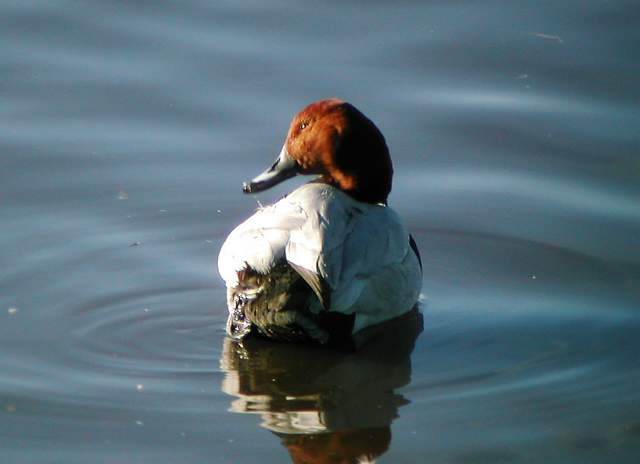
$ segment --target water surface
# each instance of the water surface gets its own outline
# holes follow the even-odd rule
[[[72,2],[4,1],[0,7],[0,350],[0,453],[8,463],[339,462],[319,460],[341,453],[347,463],[366,453],[385,463],[636,462],[640,453],[640,96],[640,11],[634,1],[488,2],[209,2],[195,0],[178,2]],[[226,234],[261,203],[269,203],[300,183],[295,180],[256,197],[241,195],[241,182],[265,168],[279,151],[291,116],[309,101],[330,96],[347,98],[380,126],[391,149],[396,173],[390,203],[405,218],[424,256],[423,333],[394,350],[374,348],[356,354],[265,344],[235,345],[224,337],[225,293],[216,269],[217,252]]]

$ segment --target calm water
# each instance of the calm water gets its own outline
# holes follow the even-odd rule
[[[231,463],[354,462],[356,455],[370,453],[383,463],[636,463],[640,455],[640,13],[637,1],[496,2],[280,2],[276,1],[50,2],[4,0],[0,5],[0,457],[2,463]],[[264,169],[279,151],[291,115],[309,102],[329,95],[348,99],[378,123],[391,148],[396,174],[390,203],[405,217],[421,249],[425,268],[422,309],[425,330],[417,337],[350,354],[256,342],[239,347],[224,338],[225,295],[215,264],[220,244],[232,227],[257,208],[256,197],[241,195],[241,182]],[[257,198],[266,204],[297,185],[292,181]]]

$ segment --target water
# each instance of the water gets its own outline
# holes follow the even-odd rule
[[[0,344],[0,461],[10,463],[217,462],[350,462],[321,460],[321,455],[370,453],[385,463],[637,462],[640,451],[640,86],[640,10],[634,1],[500,2],[208,2],[195,0],[178,2],[64,2],[4,1],[0,7]],[[225,296],[215,265],[218,249],[229,230],[262,203],[269,203],[298,184],[293,180],[256,198],[241,194],[241,182],[263,170],[279,152],[290,117],[309,101],[335,95],[351,101],[380,126],[391,148],[396,174],[390,203],[406,219],[424,256],[423,333],[400,348],[345,355],[289,346],[235,346],[224,338]]]

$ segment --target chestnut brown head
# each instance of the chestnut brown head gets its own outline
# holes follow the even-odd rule
[[[310,104],[297,114],[291,122],[285,143],[277,160],[270,168],[244,186],[244,192],[254,192],[264,190],[288,178],[298,174],[309,175],[319,175],[323,181],[335,186],[358,200],[370,203],[385,203],[391,189],[393,169],[385,139],[376,126],[363,114],[352,105],[338,99],[327,99]]]

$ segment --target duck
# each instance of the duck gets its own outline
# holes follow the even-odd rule
[[[310,103],[293,117],[283,146],[273,165],[242,186],[245,194],[261,192],[297,175],[313,176],[309,181],[271,205],[261,207],[228,235],[219,252],[218,270],[226,285],[228,314],[226,332],[232,339],[240,340],[252,333],[276,340],[325,344],[338,343],[371,328],[415,310],[422,285],[422,262],[416,243],[400,217],[387,203],[392,186],[393,167],[386,141],[378,127],[352,104],[337,98],[330,98]]]

